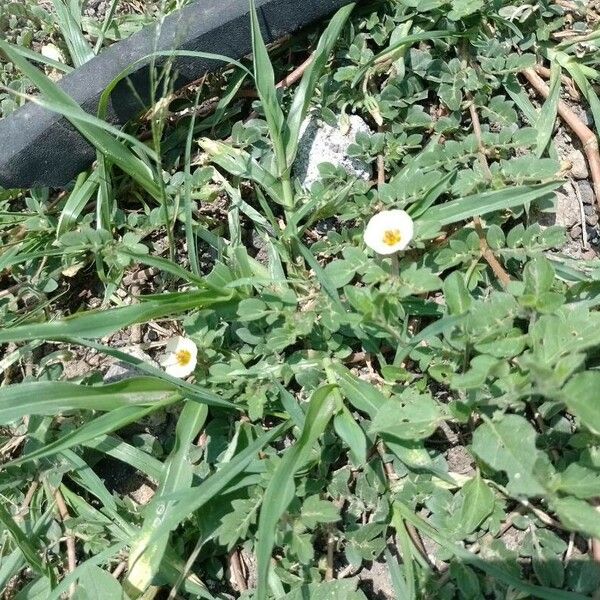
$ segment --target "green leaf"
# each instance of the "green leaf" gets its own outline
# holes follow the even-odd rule
[[[569,411],[571,412],[578,418],[582,425],[596,435],[600,435],[600,413],[598,405],[598,391],[600,388],[600,372],[594,371],[587,371],[573,376],[564,387],[561,395]]]
[[[328,582],[312,583],[298,588],[281,597],[280,600],[304,600],[308,599],[313,600],[366,600],[365,596],[359,589],[357,592],[357,586],[358,580],[355,578]]]
[[[133,178],[154,198],[161,199],[161,192],[152,169],[142,160],[111,135],[108,131],[123,137],[120,131],[88,114],[65,92],[53,82],[43,73],[18,54],[14,52],[8,44],[0,39],[0,48],[40,90],[42,97],[36,100],[42,106],[66,116],[87,140],[114,163]],[[148,148],[130,136],[126,138],[137,147],[141,147],[143,154],[148,155]]]
[[[189,451],[205,421],[208,413],[207,407],[187,400],[179,417],[175,434],[175,445],[165,464],[165,476],[162,484],[146,509],[143,525],[136,539],[132,540],[129,558],[129,571],[125,585],[130,597],[135,598],[144,593],[158,573],[168,544],[170,532],[168,528],[160,538],[155,538],[150,546],[147,541],[177,505],[167,498],[179,491],[191,488],[193,474]]]
[[[397,509],[402,516],[416,527],[425,535],[433,540],[455,556],[461,563],[469,565],[480,570],[489,576],[501,581],[526,595],[544,600],[584,600],[585,596],[565,590],[558,590],[530,584],[512,571],[502,566],[502,562],[487,560],[467,550],[463,547],[448,539],[433,527],[424,519],[415,514],[412,510],[400,502],[396,502]]]
[[[257,91],[262,104],[275,152],[277,165],[281,170],[286,164],[286,157],[283,139],[285,120],[277,94],[273,69],[266,46],[262,37],[254,0],[250,0],[250,9],[254,75]],[[282,175],[283,171],[276,174]]]
[[[339,509],[331,502],[320,499],[318,495],[308,496],[304,502],[301,509],[300,518],[307,528],[312,529],[319,523],[332,523],[337,522],[340,518]]]
[[[95,56],[88,42],[81,29],[80,22],[80,14],[74,15],[68,7],[64,4],[63,0],[52,0],[56,15],[59,27],[66,43],[73,62],[76,67],[80,66],[84,64]]]
[[[552,61],[551,66],[550,93],[541,109],[535,126],[537,133],[536,155],[539,159],[542,157],[552,137],[558,113],[558,105],[560,100],[561,84],[561,68],[557,61]]]
[[[31,569],[39,575],[43,577],[48,577],[53,583],[54,579],[53,574],[49,566],[43,563],[40,558],[41,552],[33,544],[34,541],[39,541],[39,538],[32,540],[19,526],[5,507],[3,503],[0,503],[0,522],[3,526],[10,534],[24,556]]]
[[[15,466],[32,460],[50,456],[76,445],[82,445],[103,435],[116,431],[129,424],[140,420],[144,417],[171,404],[177,400],[177,398],[154,403],[150,406],[126,406],[118,408],[85,423],[80,427],[50,443],[5,464]]]
[[[455,315],[460,315],[466,313],[469,309],[472,302],[472,298],[466,287],[463,274],[459,271],[455,271],[446,277],[443,287],[445,298],[450,314]]]
[[[545,495],[546,491],[541,479],[536,478],[538,463],[542,466],[549,461],[541,451],[536,448],[536,433],[532,425],[525,419],[518,415],[509,414],[503,416],[497,421],[492,421],[488,419],[474,431],[472,447],[473,452],[482,460],[496,470],[505,472],[508,478],[507,490],[513,495],[534,496]]]
[[[538,256],[527,263],[524,270],[523,279],[525,285],[524,292],[530,294],[536,298],[540,298],[544,293],[550,290],[553,284],[555,276],[555,272],[553,267],[549,260],[542,256]]]
[[[564,472],[558,473],[558,482],[557,489],[581,499],[592,498],[600,496],[600,471],[596,471],[577,463],[570,463]]]
[[[341,288],[350,283],[356,274],[357,265],[348,260],[342,259],[340,260],[334,260],[325,267],[323,271],[325,275],[331,282],[335,288]]]
[[[475,477],[471,479],[461,488],[457,494],[460,500],[460,505],[459,528],[461,532],[465,536],[475,531],[479,526],[492,512],[494,508],[494,493],[490,488],[482,479],[479,473]]]
[[[387,402],[387,398],[376,388],[372,384],[357,378],[341,365],[335,365],[334,369],[339,379],[339,383],[342,393],[353,406],[356,409],[368,415],[373,419],[383,405]]]
[[[161,296],[154,296],[138,304],[110,309],[85,311],[64,319],[45,323],[33,323],[0,330],[0,343],[12,342],[20,342],[37,339],[54,339],[75,337],[80,338],[100,338],[133,324],[145,322],[224,302],[228,302],[233,296],[232,291],[209,291],[165,294]]]
[[[572,531],[576,531],[595,538],[600,538],[600,522],[598,510],[583,500],[571,497],[555,499],[551,502],[552,508],[563,524]]]
[[[74,600],[122,600],[123,593],[119,582],[108,572],[95,565],[86,565],[81,571],[79,577],[79,585],[74,596]]]
[[[429,437],[438,427],[442,419],[442,415],[436,401],[428,394],[421,394],[409,387],[400,397],[391,399],[381,406],[374,418],[369,433],[383,433],[389,436],[405,440],[419,440]]]
[[[348,447],[353,461],[355,465],[364,465],[367,460],[367,439],[363,430],[354,418],[346,406],[343,406],[341,410],[334,416],[334,429],[338,435]]]
[[[312,100],[316,87],[334,46],[338,42],[343,28],[355,6],[355,2],[341,8],[332,18],[319,40],[317,47],[312,56],[312,63],[304,74],[295,94],[288,114],[287,125],[284,136],[285,152],[287,160],[287,168],[291,169],[296,157],[301,126]]]

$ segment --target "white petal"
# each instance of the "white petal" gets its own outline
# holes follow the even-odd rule
[[[414,224],[412,219],[409,214],[402,210],[391,210],[387,211],[382,211],[371,218],[365,229],[364,236],[365,243],[376,252],[383,255],[389,255],[404,249],[408,246],[414,235]],[[401,238],[399,242],[391,246],[387,244],[383,241],[384,233],[389,230],[399,230]]]
[[[169,375],[182,379],[188,377],[194,370],[196,366],[196,359],[190,361],[187,365],[183,366],[176,362],[165,367],[165,372]]]
[[[159,362],[164,369],[166,373],[172,376],[180,378],[184,378],[191,374],[195,369],[197,364],[197,358],[198,350],[196,345],[191,339],[180,336],[175,336],[169,340],[166,346],[166,351]],[[177,354],[182,351],[190,353],[190,361],[185,365],[181,365],[177,358]]]

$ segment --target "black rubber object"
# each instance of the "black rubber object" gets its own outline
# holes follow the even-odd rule
[[[85,64],[62,78],[59,85],[89,113],[95,114],[101,94],[113,79],[136,61],[156,51],[179,49],[215,53],[238,59],[252,52],[248,0],[200,0],[168,17],[163,22],[158,39],[156,26],[150,26],[121,42],[114,44]],[[64,117],[29,102],[0,122],[0,186],[6,189],[40,186],[64,187],[80,172],[89,167],[95,158],[95,150]],[[325,17],[353,0],[255,0],[265,41],[271,42]],[[148,61],[115,87],[112,96],[107,119],[114,124],[123,124],[149,106],[149,70]],[[196,58],[178,57],[174,60],[174,70],[180,75],[176,85],[180,87],[201,77],[203,73],[221,68],[223,63]]]

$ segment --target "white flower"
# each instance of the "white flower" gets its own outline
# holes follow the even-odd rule
[[[197,363],[197,347],[191,339],[180,336],[177,336],[170,339],[166,347],[166,351],[160,362],[168,375],[180,378],[185,378],[193,372]]]
[[[403,210],[385,210],[373,216],[370,220],[364,232],[364,240],[367,245],[380,255],[389,255],[405,249],[413,238],[414,232],[414,224],[412,219],[408,213]]]

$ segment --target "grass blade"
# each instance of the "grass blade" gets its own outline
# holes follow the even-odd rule
[[[552,62],[551,69],[550,92],[548,97],[541,109],[536,123],[537,137],[536,157],[541,158],[545,151],[552,136],[558,113],[558,104],[560,99],[561,83],[561,69],[558,62]]]
[[[92,338],[100,338],[133,324],[182,313],[189,310],[202,308],[228,302],[233,296],[233,292],[229,291],[218,292],[211,290],[195,292],[166,294],[149,300],[145,300],[139,304],[106,310],[96,310],[86,311],[61,320],[45,323],[22,325],[0,331],[0,343],[13,341],[20,342],[38,339],[56,339],[73,337]]]
[[[173,403],[175,399],[155,403],[150,406],[125,406],[111,411],[87,422],[83,425],[51,443],[37,449],[5,464],[5,466],[14,466],[23,464],[32,460],[48,457],[77,445],[82,445],[101,436],[114,432],[131,423],[136,422],[148,415]]]
[[[84,446],[96,450],[114,458],[140,471],[153,480],[160,482],[163,476],[163,464],[157,459],[137,448],[116,437],[104,435],[82,444]]]
[[[147,508],[141,532],[132,545],[129,558],[129,572],[125,585],[130,596],[134,598],[145,592],[160,569],[162,559],[169,540],[169,531],[159,539],[155,539],[151,546],[147,546],[147,539],[152,533],[155,527],[171,509],[175,505],[164,498],[192,486],[192,465],[189,460],[189,450],[205,422],[208,412],[207,406],[188,401],[185,405],[178,420],[175,436],[175,446],[165,464],[165,474],[163,483]]]
[[[75,18],[68,7],[64,4],[63,0],[51,0],[56,12],[57,23],[65,41],[73,62],[76,67],[83,65],[95,56],[87,40],[83,34],[80,25]]]
[[[258,576],[257,590],[254,600],[267,600],[269,570],[272,550],[275,544],[276,529],[280,519],[293,497],[295,488],[294,477],[298,469],[303,465],[317,440],[322,435],[334,414],[336,403],[333,391],[338,389],[335,385],[326,385],[315,391],[312,397],[301,436],[297,442],[285,454],[277,466],[270,480],[264,495],[259,518],[256,552]]]
[[[146,540],[147,547],[151,547],[155,541],[174,529],[185,519],[208,502],[218,496],[220,492],[224,490],[233,479],[242,473],[263,447],[278,437],[289,427],[289,423],[283,423],[262,435],[234,457],[215,473],[209,477],[201,484],[186,491],[171,495],[167,500],[175,502],[171,510],[165,515],[160,524],[155,527],[151,534]]]
[[[395,507],[403,518],[422,531],[428,537],[453,554],[463,563],[468,564],[501,581],[526,595],[544,600],[584,600],[586,596],[573,592],[548,588],[531,584],[491,561],[482,558],[465,549],[441,534],[426,521],[400,502],[396,502]]]
[[[335,45],[339,40],[340,34],[355,6],[355,2],[340,9],[334,16],[319,40],[317,47],[313,55],[313,62],[304,74],[296,92],[288,116],[285,134],[285,151],[287,162],[287,167],[291,169],[297,153],[301,125],[306,115],[319,80]]]
[[[60,382],[40,382],[9,385],[0,389],[0,423],[5,424],[27,415],[51,415],[70,410],[91,410],[110,411],[121,407],[135,405],[151,405],[157,402],[162,402],[178,391],[170,384],[154,378],[147,377],[130,379],[118,383],[100,386],[89,386]]]
[[[277,95],[274,72],[261,32],[254,0],[250,0],[250,8],[252,43],[254,66],[254,77],[258,94],[262,104],[270,134],[274,147],[277,165],[281,170],[286,164],[286,158],[283,140],[285,120]],[[282,175],[284,171],[280,171],[277,175]]]
[[[551,182],[536,185],[511,187],[466,197],[431,207],[421,219],[436,222],[443,226],[466,220],[478,215],[483,215],[493,212],[521,206],[527,203],[544,198],[553,198],[552,191],[560,187],[561,182]]]

